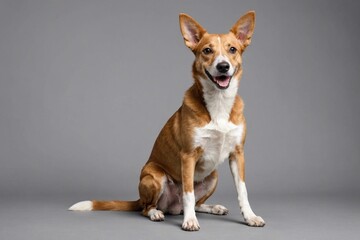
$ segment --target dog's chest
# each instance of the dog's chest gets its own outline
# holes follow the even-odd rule
[[[243,124],[235,125],[228,121],[221,121],[215,122],[211,121],[210,123],[203,127],[195,129],[194,139],[194,143],[195,147],[201,147],[204,151],[202,156],[199,160],[196,166],[194,180],[197,181],[201,181],[219,166],[225,159],[229,157],[230,153],[235,150],[236,145],[240,144],[243,131]]]
[[[243,132],[244,126],[243,124],[236,125],[229,121],[231,112],[233,107],[238,87],[238,82],[235,78],[231,81],[229,87],[225,90],[219,90],[214,87],[212,83],[204,79],[200,79],[203,89],[204,94],[203,95],[206,106],[211,118],[211,121],[203,127],[195,128],[193,142],[195,147],[201,147],[203,151],[202,157],[199,159],[195,168],[194,179],[196,181],[201,181],[213,171],[227,158],[228,158],[231,152],[234,151],[236,145],[240,144]]]

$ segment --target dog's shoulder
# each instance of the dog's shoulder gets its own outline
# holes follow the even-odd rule
[[[245,118],[243,113],[244,107],[244,103],[242,99],[239,95],[236,95],[232,109],[230,115],[230,121],[234,124],[236,125],[245,124]]]
[[[203,99],[202,93],[199,90],[194,84],[193,86],[188,89],[185,93],[183,102],[182,107],[183,116],[185,116],[193,121],[197,121],[197,125],[204,125],[210,122],[211,118],[208,111],[207,111],[205,103]]]

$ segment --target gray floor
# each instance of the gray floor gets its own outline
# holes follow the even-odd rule
[[[197,214],[202,228],[199,232],[185,232],[180,229],[182,216],[166,216],[166,221],[159,223],[150,221],[143,217],[137,212],[71,212],[66,210],[70,205],[80,199],[55,199],[50,198],[36,199],[1,199],[0,212],[0,239],[90,239],[162,239],[166,238],[179,239],[253,239],[360,239],[360,197],[342,196],[344,195],[308,196],[279,196],[275,197],[263,196],[253,196],[251,202],[255,211],[265,219],[268,224],[263,228],[254,228],[244,225],[235,201],[225,198],[221,202],[229,208],[230,212],[228,216],[218,216],[203,214]],[[216,201],[221,200],[217,197]]]

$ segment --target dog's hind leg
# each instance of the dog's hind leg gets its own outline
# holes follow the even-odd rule
[[[213,194],[216,188],[218,180],[218,175],[216,170],[209,175],[209,176],[204,179],[204,181],[199,183],[195,184],[195,192],[197,196],[198,194],[199,199],[196,203],[195,209],[197,212],[208,213],[218,215],[225,215],[228,213],[228,209],[221,205],[212,205],[204,204],[207,199]]]
[[[149,217],[150,220],[155,221],[164,221],[164,213],[160,210],[157,209],[158,202],[164,190],[164,186],[166,181],[166,175],[162,168],[155,164],[150,162],[144,166],[141,173],[139,187],[140,201],[143,208],[142,215]]]

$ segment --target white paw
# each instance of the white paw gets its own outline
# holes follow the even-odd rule
[[[90,211],[94,208],[93,207],[92,201],[81,201],[83,202],[79,202],[71,206],[68,210],[73,211]]]
[[[246,223],[250,226],[257,227],[263,227],[265,225],[265,221],[259,216],[253,215],[255,216],[253,216],[249,218],[245,218]]]
[[[155,209],[151,209],[148,214],[149,217],[151,221],[164,221],[165,216],[164,215],[162,211]]]
[[[182,225],[182,229],[186,231],[198,231],[200,228],[200,226],[197,219],[195,218],[191,218],[187,220],[185,222],[185,219]]]
[[[227,208],[221,205],[214,205],[212,209],[212,214],[221,215],[227,215],[229,211],[228,210]]]

